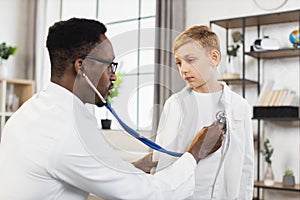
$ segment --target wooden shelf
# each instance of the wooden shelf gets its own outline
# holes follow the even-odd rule
[[[245,52],[245,54],[251,56],[255,58],[271,59],[280,58],[292,57],[296,57],[300,56],[300,48],[286,48],[288,49],[271,50],[261,51],[257,51]]]
[[[296,192],[300,192],[300,184],[296,184],[294,187],[288,186],[283,186],[282,183],[277,182],[276,181],[274,185],[270,186],[266,186],[263,181],[255,181],[254,183],[254,187],[258,188],[271,189],[276,190],[280,190]]]
[[[224,28],[242,28],[243,26],[243,21],[245,21],[245,27],[248,27],[262,25],[268,25],[280,23],[296,22],[299,21],[300,17],[300,10],[294,10],[292,11],[288,11],[284,12],[267,14],[259,15],[249,16],[234,18],[225,19],[219,20],[215,20],[211,21],[211,24],[215,24]]]
[[[12,79],[0,78],[0,82],[5,81],[8,83],[17,84],[26,85],[30,84],[34,84],[34,81],[33,80],[21,79]]]
[[[0,92],[1,96],[0,101],[0,140],[1,138],[1,133],[3,129],[5,122],[6,124],[7,119],[13,115],[12,111],[7,109],[7,101],[8,89],[12,88],[13,92],[14,95],[17,96],[19,101],[17,106],[20,106],[27,100],[32,96],[35,90],[35,83],[33,80],[19,79],[14,79],[0,78]]]
[[[9,117],[13,115],[13,112],[0,112],[0,116],[4,116]]]
[[[19,79],[6,79],[0,78],[0,83],[6,82],[4,83],[9,84],[13,84],[14,86],[14,92],[20,99],[20,105],[22,104],[28,99],[32,96],[35,90],[35,83],[33,80]]]
[[[239,78],[241,79],[220,79],[218,80],[226,82],[228,85],[239,85],[243,84],[244,81],[246,85],[250,85],[257,84],[259,83],[256,81],[251,80],[247,79],[243,79]]]

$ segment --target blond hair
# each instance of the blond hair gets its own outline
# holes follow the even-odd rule
[[[197,42],[199,44],[208,52],[215,49],[219,51],[220,53],[220,48],[219,39],[217,35],[213,32],[211,30],[209,27],[201,25],[202,26],[193,26],[187,29],[178,35],[174,41],[173,45],[173,49],[174,53],[178,48],[187,43],[191,41]]]

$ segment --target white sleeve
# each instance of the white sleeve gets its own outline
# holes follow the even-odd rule
[[[244,153],[245,151],[244,157],[244,161],[242,167],[242,174],[239,195],[239,199],[251,200],[253,195],[254,172],[254,156],[253,135],[253,130],[251,120],[251,114],[250,107],[247,103],[247,107],[245,113],[245,122],[244,126],[245,130],[245,148]]]
[[[159,123],[155,142],[161,146],[168,150],[175,151],[177,151],[178,144],[178,140],[180,121],[181,111],[180,106],[175,96],[171,96],[166,102],[163,109]],[[155,171],[158,171],[172,164],[177,158],[157,151],[153,151],[153,161],[158,161],[158,165],[155,169],[151,170],[151,173],[155,173]]]
[[[100,151],[95,153],[88,151],[93,148],[87,149],[82,143],[81,138],[70,136],[57,145],[48,164],[48,171],[54,178],[62,181],[62,183],[67,183],[80,189],[88,193],[92,193],[105,199],[125,199],[135,200],[146,199],[156,200],[175,199],[183,199],[191,195],[194,190],[194,173],[196,166],[196,162],[191,154],[186,153],[171,166],[154,175],[146,174],[132,165],[120,159],[116,153],[107,142],[100,137],[93,140],[100,140],[95,148]],[[102,154],[99,156],[94,154]]]

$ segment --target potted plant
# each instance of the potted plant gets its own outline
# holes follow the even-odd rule
[[[17,47],[8,46],[5,42],[2,42],[0,45],[0,69],[1,67],[0,72],[0,77],[6,77],[7,75],[7,69],[6,67],[1,64],[3,64],[3,60],[7,60],[10,56],[15,54],[17,50]]]
[[[111,105],[113,103],[113,99],[118,96],[119,92],[119,88],[121,83],[122,83],[124,75],[123,73],[118,73],[120,72],[116,73],[116,80],[114,82],[114,86],[107,98],[107,103],[109,103]],[[106,111],[106,119],[101,119],[101,120],[102,129],[110,129],[112,120],[110,119],[108,119],[108,111]]]
[[[289,169],[285,171],[283,178],[283,186],[295,186],[295,178],[292,170],[290,169]]]
[[[228,46],[227,49],[227,58],[226,63],[227,65],[224,72],[222,74],[222,78],[225,79],[239,78],[240,76],[238,72],[239,62],[238,53],[239,47],[240,49],[240,44],[243,40],[243,36],[241,32],[240,31],[236,31],[231,34],[233,44]]]
[[[274,183],[274,174],[273,174],[271,157],[274,151],[274,148],[272,147],[268,138],[266,138],[264,142],[264,150],[261,151],[265,158],[265,162],[267,163],[267,166],[264,177],[264,184],[268,186],[273,185]]]

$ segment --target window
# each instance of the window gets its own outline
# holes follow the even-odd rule
[[[125,75],[119,90],[119,96],[113,100],[112,106],[123,120],[132,128],[143,131],[150,131],[152,128],[152,115],[154,84],[154,65],[155,17],[156,1],[154,0],[98,0],[57,0],[56,5],[60,5],[60,18],[64,20],[73,17],[80,17],[97,19],[106,25],[108,30],[106,34],[113,44],[117,62],[119,62],[118,72],[124,73]],[[99,122],[107,116],[113,118],[110,114],[108,114],[105,108],[96,108],[95,113]],[[117,123],[113,121],[112,129],[121,129]],[[48,15],[51,15],[51,11],[48,10]],[[52,5],[51,9],[55,9]]]
[[[118,98],[114,99],[112,107],[113,106],[122,119],[130,126],[138,130],[148,131],[152,129],[152,115],[154,84],[154,44],[155,34],[154,30],[155,26],[155,0],[127,0],[125,5],[123,0],[116,0],[112,1],[106,0],[99,0],[99,17],[106,25],[108,30],[107,35],[112,42],[115,50],[116,59],[120,64],[119,71],[126,74],[120,87],[120,92]],[[111,128],[119,129],[118,124],[114,123]],[[103,114],[97,119],[105,118],[105,112],[98,112]],[[111,13],[112,9],[117,14],[113,15]]]

